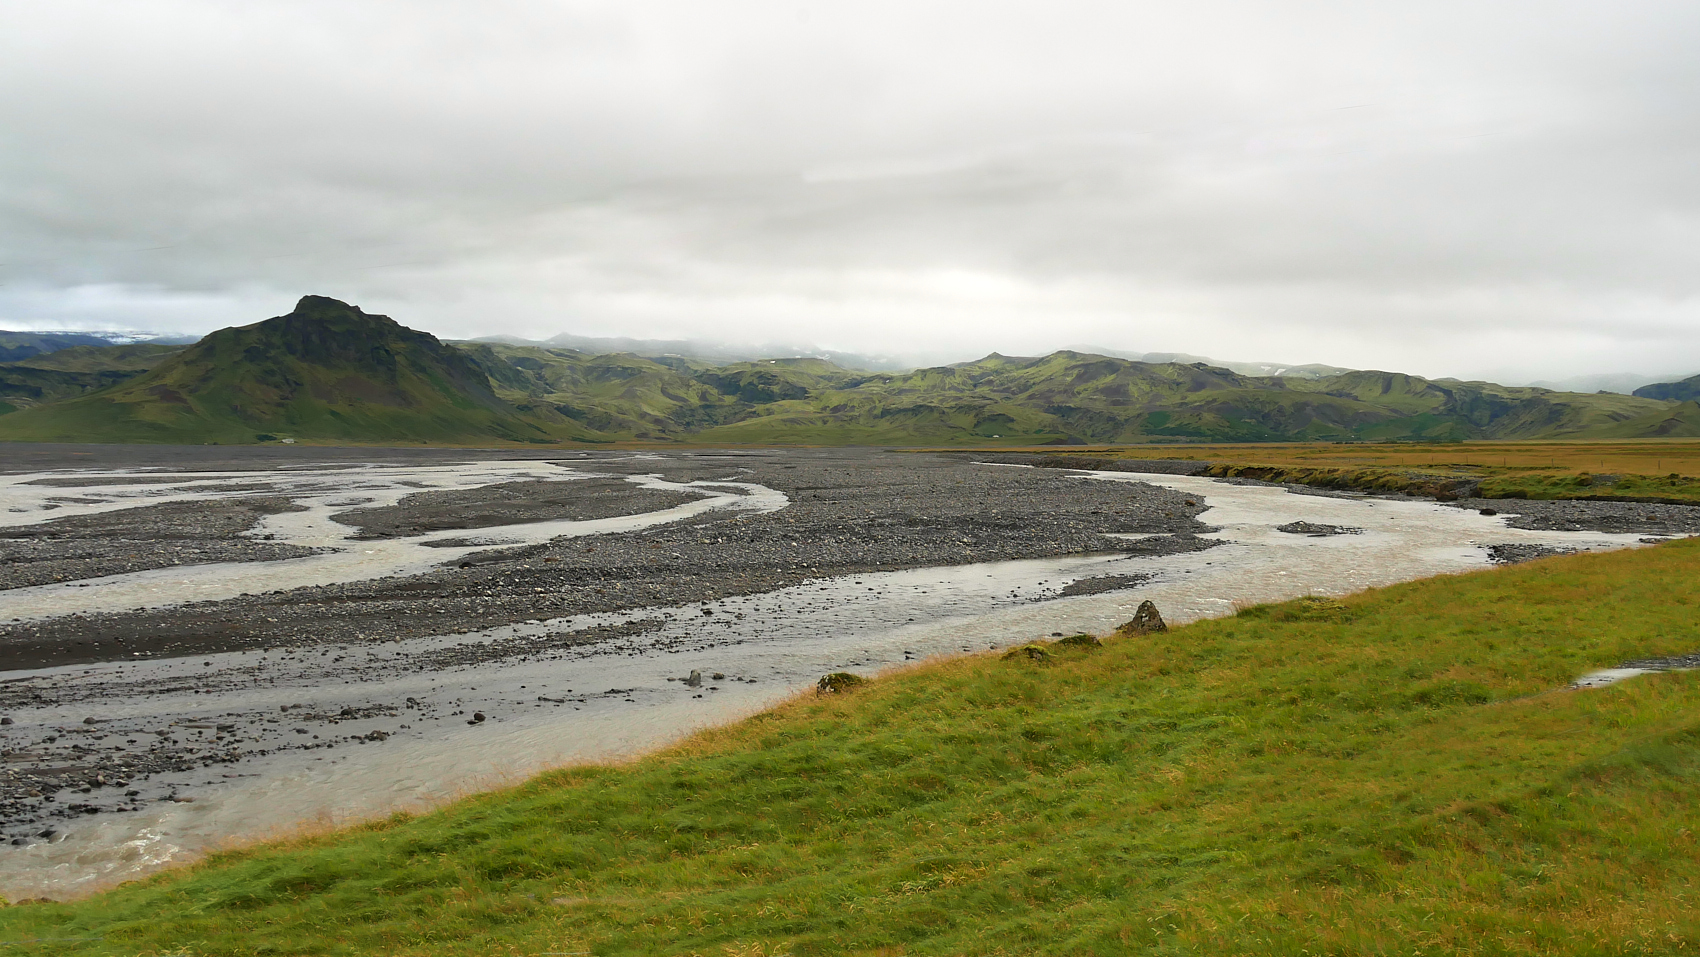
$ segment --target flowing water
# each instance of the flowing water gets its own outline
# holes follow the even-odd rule
[[[233,779],[211,770],[157,776],[152,786],[193,795],[193,803],[159,801],[138,812],[80,822],[49,842],[0,850],[0,894],[66,896],[131,877],[227,842],[428,805],[553,766],[634,754],[771,705],[811,685],[823,673],[845,669],[865,673],[932,656],[985,650],[1056,633],[1107,632],[1150,598],[1172,624],[1228,614],[1237,606],[1313,594],[1342,595],[1375,586],[1484,567],[1487,543],[1533,543],[1584,550],[1630,546],[1637,535],[1515,530],[1499,518],[1425,502],[1307,495],[1183,476],[1094,473],[1078,480],[1150,482],[1203,498],[1220,547],[1171,557],[1091,555],[918,569],[823,579],[773,592],[698,605],[528,622],[479,633],[355,648],[363,679],[326,681],[323,665],[302,654],[266,662],[267,683],[233,690],[165,693],[115,696],[108,718],[167,721],[305,703],[320,714],[346,707],[395,711],[339,724],[341,735],[380,730],[391,736],[380,744],[344,745],[318,753],[289,752],[244,762]],[[373,560],[325,557],[204,569],[172,569],[184,592],[152,594],[152,602],[279,587],[274,566],[289,566],[290,581],[365,578],[377,567],[403,574],[448,557],[436,547],[419,556],[400,546]],[[18,679],[150,684],[181,677],[216,690],[221,675],[252,674],[262,651],[16,673]],[[594,626],[650,622],[649,630],[601,643],[444,671],[403,670],[409,658],[458,643],[515,641]],[[713,483],[710,499],[622,520],[634,528],[712,508],[781,508],[784,496],[760,486]],[[369,469],[343,473],[362,485],[301,491],[329,511],[359,496],[387,502],[403,472]],[[533,463],[493,463],[454,470],[406,470],[415,483],[493,482],[546,471]],[[267,527],[278,539],[347,549],[312,512]],[[62,613],[76,603],[50,604],[52,589],[17,589],[19,605],[0,605],[4,616]],[[542,523],[489,530],[516,542],[585,532],[593,523]],[[1068,598],[1061,589],[1084,578],[1150,576],[1131,589]],[[82,712],[44,707],[17,719],[47,729],[81,721]],[[136,607],[149,594],[146,573],[106,586],[125,596],[110,607]],[[1275,530],[1294,521],[1359,529],[1358,533],[1316,537]],[[679,680],[695,669],[705,677],[700,688]]]

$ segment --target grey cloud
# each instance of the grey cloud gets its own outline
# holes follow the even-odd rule
[[[1053,348],[1069,342],[1454,374],[1560,375],[1616,369],[1700,367],[1697,156],[1696,9],[1677,3],[1189,4],[733,3],[73,3],[0,3],[0,325],[146,324],[195,330],[277,314],[304,291],[336,295],[443,334],[586,334],[791,341],[939,359]]]

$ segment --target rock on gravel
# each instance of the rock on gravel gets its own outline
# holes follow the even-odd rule
[[[1575,553],[1576,549],[1556,547],[1536,544],[1516,543],[1504,543],[1487,545],[1488,559],[1495,564],[1515,564],[1546,557]]]
[[[1364,533],[1362,528],[1315,523],[1304,521],[1296,521],[1276,526],[1276,531],[1290,534],[1303,535],[1311,537],[1325,537],[1343,535],[1354,535]]]

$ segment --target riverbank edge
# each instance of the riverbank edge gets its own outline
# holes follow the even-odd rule
[[[997,451],[976,456],[979,460],[1030,465],[1041,468],[1139,472],[1243,479],[1339,491],[1429,498],[1446,504],[1464,499],[1600,502],[1700,506],[1700,498],[1645,494],[1628,495],[1588,491],[1593,477],[1582,472],[1570,478],[1568,483],[1536,489],[1498,477],[1459,476],[1418,470],[1374,468],[1300,467],[1192,459],[1139,459],[1093,453]]]

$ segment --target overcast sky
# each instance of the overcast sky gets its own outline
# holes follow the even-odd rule
[[[1604,371],[1700,372],[1700,4],[1689,2],[1094,2],[715,0],[579,2],[0,1],[0,328],[128,327],[198,332],[283,314],[304,292],[334,296],[442,336],[584,334],[798,343],[935,360],[1040,352],[1075,344],[1508,379]]]

